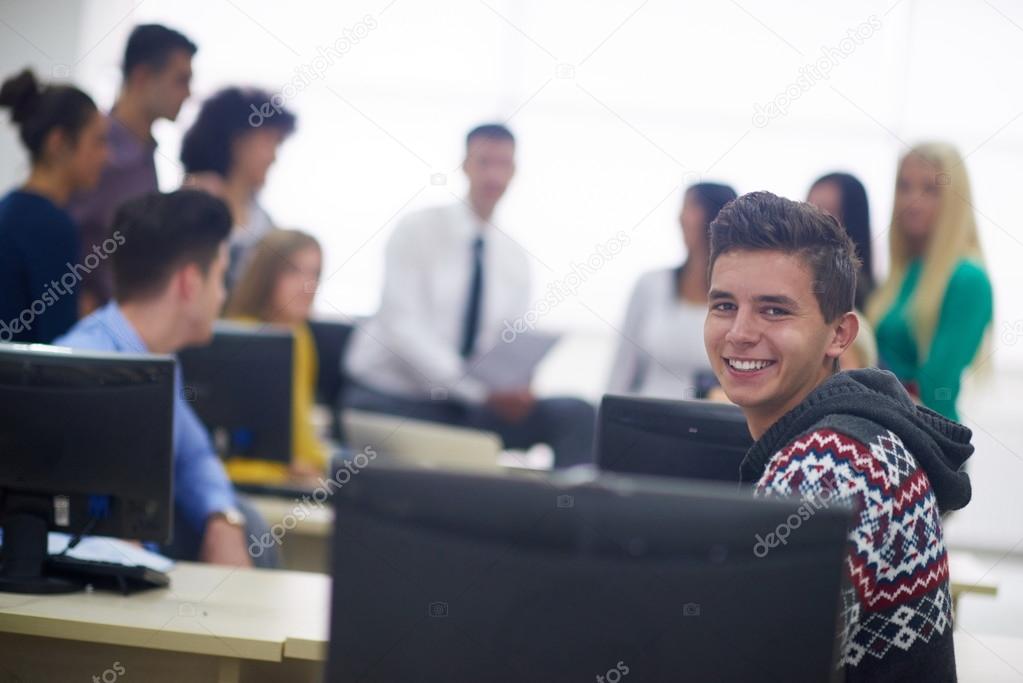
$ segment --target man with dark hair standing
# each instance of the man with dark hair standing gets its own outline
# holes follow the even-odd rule
[[[345,369],[355,383],[345,394],[349,407],[497,432],[508,448],[525,448],[544,442],[554,449],[556,466],[567,466],[590,461],[594,411],[589,404],[574,398],[536,399],[527,386],[517,390],[495,390],[470,374],[471,367],[500,342],[503,322],[520,318],[530,306],[530,262],[524,249],[492,223],[492,217],[515,172],[515,140],[511,132],[501,124],[485,124],[468,133],[463,169],[470,183],[466,201],[427,209],[407,216],[398,224],[387,245],[384,290],[378,314],[354,334]]]
[[[224,276],[227,263],[227,240],[231,227],[230,213],[222,201],[198,190],[184,190],[168,194],[151,193],[127,202],[116,214],[113,233],[120,235],[120,246],[113,256],[113,278],[117,294],[112,301],[79,322],[70,332],[53,343],[75,348],[140,353],[172,354],[187,346],[208,342],[225,297]],[[180,367],[176,369],[174,413],[174,461],[175,539],[168,551],[173,557],[246,567],[252,563],[246,548],[247,530],[260,538],[258,515],[243,511],[203,425],[185,399]]]
[[[742,480],[755,483],[757,495],[794,495],[850,504],[856,513],[848,538],[840,658],[847,681],[955,681],[947,553],[943,541],[941,513],[965,507],[971,496],[970,481],[961,466],[972,453],[971,430],[915,404],[895,376],[876,369],[837,372],[838,357],[851,345],[859,329],[853,307],[858,264],[852,242],[835,219],[808,204],[798,203],[762,191],[741,196],[723,209],[711,225],[709,309],[705,324],[705,348],[725,395],[743,410],[755,442],[741,466]]]
[[[156,142],[152,135],[152,125],[159,119],[175,120],[184,102],[190,95],[191,61],[198,47],[181,33],[157,24],[137,25],[129,37],[122,66],[123,80],[121,90],[109,116],[108,140],[110,153],[99,184],[91,191],[73,197],[68,209],[79,225],[82,254],[86,255],[107,236],[116,209],[126,200],[158,189],[155,161]],[[81,309],[86,313],[106,303],[112,295],[109,270],[105,263],[85,276],[80,293]]]

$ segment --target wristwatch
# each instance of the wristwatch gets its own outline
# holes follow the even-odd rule
[[[244,514],[235,507],[231,507],[218,511],[210,515],[210,519],[218,518],[222,519],[232,526],[242,529],[244,529],[246,521]]]

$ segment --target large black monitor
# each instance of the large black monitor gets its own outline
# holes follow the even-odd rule
[[[739,483],[740,464],[753,443],[746,421],[740,409],[735,405],[699,400],[671,400],[605,395],[600,406],[595,446],[598,469],[607,471]]]
[[[798,516],[802,501],[757,499],[728,485],[570,471],[542,476],[469,474],[432,470],[392,469],[378,461],[347,477],[336,493],[332,612],[327,682],[444,681],[505,682],[538,681],[830,681],[834,674],[840,594],[849,510],[838,506]],[[784,544],[776,541],[783,525],[788,525]]]
[[[211,434],[214,445],[222,457],[236,457],[290,463],[292,446],[293,338],[290,331],[274,326],[220,321],[216,325],[211,342],[207,345],[185,349],[177,354],[182,367],[185,396]]]
[[[174,359],[168,356],[89,352],[42,345],[0,344],[0,525],[4,530],[0,590],[20,592],[58,592],[80,588],[77,584],[46,575],[47,530],[160,542],[169,541],[172,529],[172,458]]]

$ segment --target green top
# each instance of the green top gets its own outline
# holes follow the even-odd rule
[[[984,269],[973,261],[961,260],[954,269],[943,299],[929,351],[922,363],[918,356],[918,348],[911,325],[911,306],[922,269],[918,258],[908,268],[898,294],[891,307],[881,319],[876,330],[879,354],[886,366],[904,383],[915,382],[924,405],[949,418],[958,421],[956,406],[962,373],[976,353],[993,313],[992,287]]]

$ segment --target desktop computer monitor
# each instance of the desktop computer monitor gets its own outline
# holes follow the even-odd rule
[[[833,678],[849,508],[824,505],[802,518],[799,500],[759,499],[728,485],[578,471],[499,475],[420,469],[394,469],[377,462],[346,477],[334,494],[336,509],[331,630],[326,681],[590,681],[827,681]],[[777,542],[785,525],[785,543]]]
[[[170,540],[172,528],[172,492],[174,360],[171,356],[95,352],[40,345],[0,344],[0,524],[3,530],[3,548],[0,557],[0,590],[19,592],[61,592],[82,587],[46,574],[48,530],[161,542]]]
[[[185,396],[211,434],[214,445],[222,457],[236,457],[290,463],[292,446],[293,339],[290,331],[274,326],[220,321],[216,325],[211,342],[207,345],[185,349],[178,354],[182,369]]]
[[[595,447],[598,468],[607,471],[739,483],[740,464],[753,443],[746,421],[740,409],[735,405],[699,400],[671,400],[605,395],[600,406]]]

